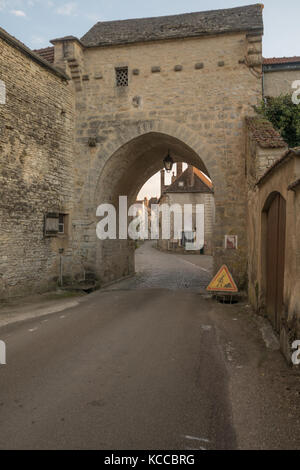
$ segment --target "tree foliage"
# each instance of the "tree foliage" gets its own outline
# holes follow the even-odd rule
[[[281,95],[278,97],[269,97],[262,101],[261,106],[254,108],[260,115],[268,119],[281,134],[283,138],[288,144],[290,148],[299,147],[300,145],[300,106],[293,103],[291,95],[287,94],[288,95]]]

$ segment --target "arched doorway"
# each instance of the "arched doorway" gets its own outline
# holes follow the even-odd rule
[[[179,139],[161,132],[150,132],[132,139],[111,155],[101,172],[97,184],[95,194],[96,207],[104,203],[113,204],[119,211],[119,196],[128,196],[128,207],[135,203],[138,194],[145,182],[162,168],[164,159],[169,151],[175,163],[184,161],[195,167],[210,177],[207,167],[195,150]],[[135,249],[135,244],[131,239],[126,240],[118,238],[117,240],[96,240],[96,271],[99,278],[105,283],[130,275],[135,271],[134,259]]]
[[[212,238],[214,273],[224,264],[228,266],[241,290],[246,289],[247,269],[246,259],[247,249],[247,224],[245,208],[246,201],[244,164],[233,169],[229,159],[224,154],[224,148],[220,149],[221,143],[209,140],[184,125],[168,121],[148,121],[130,122],[120,125],[117,133],[110,133],[106,143],[99,147],[91,147],[76,176],[75,188],[78,199],[75,205],[72,225],[73,229],[72,274],[79,277],[82,272],[96,275],[102,285],[123,277],[134,272],[134,249],[127,240],[108,240],[105,244],[96,238],[96,227],[99,220],[96,216],[96,210],[99,205],[109,203],[117,207],[119,195],[127,195],[129,205],[134,203],[140,190],[148,179],[162,168],[163,160],[169,150],[175,162],[185,162],[208,175],[214,187],[215,209],[215,223]],[[235,235],[238,239],[238,248],[228,250],[224,242],[227,235]]]
[[[284,282],[285,260],[286,215],[286,202],[279,192],[275,192],[270,195],[265,206],[265,220],[266,224],[265,239],[266,267],[265,265],[266,279],[266,306],[267,312],[275,330],[279,333],[281,325],[281,320],[284,309]]]

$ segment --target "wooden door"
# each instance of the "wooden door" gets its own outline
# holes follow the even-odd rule
[[[270,319],[276,331],[280,332],[281,320],[284,307],[283,303],[284,299],[284,276],[285,254],[286,213],[286,203],[280,194],[277,194],[270,205],[267,215],[267,300],[267,311]]]

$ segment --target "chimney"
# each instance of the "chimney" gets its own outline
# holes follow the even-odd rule
[[[188,185],[191,187],[195,186],[194,185],[195,180],[194,175],[194,169],[192,165],[188,165]]]
[[[177,179],[183,172],[183,164],[184,163],[181,162],[177,163]]]
[[[161,171],[161,196],[165,190],[166,186],[165,185],[165,171],[163,168]]]

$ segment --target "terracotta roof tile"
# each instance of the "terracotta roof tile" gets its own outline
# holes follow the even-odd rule
[[[188,167],[171,185],[166,187],[164,193],[209,193],[209,194],[213,193],[213,186],[209,178],[196,168]],[[193,185],[191,185],[191,169],[194,175],[193,181]]]
[[[45,60],[52,64],[54,63],[54,47],[49,47],[45,48],[36,50],[33,51]]]
[[[249,129],[253,137],[260,146],[264,148],[288,148],[286,143],[280,134],[273,126],[269,121],[263,118],[259,117],[246,117],[246,122]]]
[[[194,167],[193,170],[195,174],[196,175],[210,188],[212,189],[213,187],[212,181],[201,171]]]
[[[263,61],[263,65],[277,65],[289,63],[300,63],[300,58],[299,56],[295,56],[293,57],[287,57],[275,58],[277,57],[271,58],[264,58]]]

